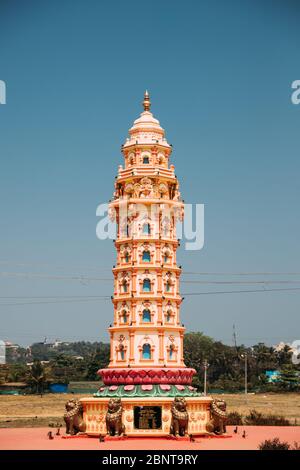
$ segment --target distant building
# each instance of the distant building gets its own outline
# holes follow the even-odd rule
[[[19,350],[20,346],[17,344],[13,343],[9,341],[5,341],[5,346],[6,356],[8,357],[9,354],[9,360],[11,363],[11,360],[15,361],[18,359],[19,355]]]
[[[61,341],[57,339],[56,339],[54,343],[46,343],[44,344],[48,347],[50,347],[54,349],[58,348],[58,347],[63,345],[65,346],[69,346],[70,343],[68,342]]]
[[[9,341],[5,341],[5,344],[6,348],[9,348],[13,350],[17,350],[20,346],[17,344],[13,343]]]

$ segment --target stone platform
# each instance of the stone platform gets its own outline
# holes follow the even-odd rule
[[[122,403],[123,411],[122,420],[125,427],[125,432],[128,437],[159,437],[168,436],[170,432],[171,420],[171,407],[174,400],[174,396],[133,396],[131,397],[122,397]],[[98,436],[101,434],[106,434],[106,427],[105,418],[108,407],[108,402],[111,397],[107,396],[105,397],[93,397],[83,398],[79,401],[83,404],[83,418],[86,424],[86,433],[90,436]],[[185,396],[189,417],[188,434],[199,435],[203,435],[207,434],[206,425],[210,418],[210,406],[212,401],[212,397],[196,396]]]

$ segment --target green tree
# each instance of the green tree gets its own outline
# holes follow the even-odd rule
[[[39,394],[37,393],[43,394],[46,386],[49,381],[50,377],[49,378],[49,373],[45,366],[43,366],[41,362],[37,360],[36,359],[30,367],[26,375],[26,382],[31,388],[33,392]]]
[[[12,382],[16,382],[21,381],[19,382],[26,380],[26,377],[28,372],[28,368],[29,367],[24,364],[20,363],[21,364],[13,364],[9,366],[9,372],[7,377],[7,381]]]
[[[107,344],[102,343],[101,345],[93,355],[88,359],[87,364],[87,368],[86,379],[89,380],[99,380],[99,376],[97,375],[97,371],[102,368],[104,368],[108,365],[110,352],[110,346]]]
[[[212,356],[213,347],[214,343],[213,339],[205,335],[201,332],[193,332],[185,334],[184,339],[184,354],[185,364],[189,367],[194,368],[197,372],[197,376],[194,377],[193,381],[193,385],[201,390],[203,387],[204,376],[203,369],[203,364],[206,359],[210,363]]]
[[[28,352],[26,349],[19,346],[17,348],[9,346],[7,346],[6,349],[6,360],[7,364],[18,364],[22,363],[25,364],[28,359]]]

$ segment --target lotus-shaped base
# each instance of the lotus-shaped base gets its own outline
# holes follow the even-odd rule
[[[183,367],[184,368],[169,368],[165,367],[163,368],[112,368],[100,369],[98,373],[102,378],[105,385],[147,384],[167,384],[190,385],[193,377],[196,373],[195,369]]]

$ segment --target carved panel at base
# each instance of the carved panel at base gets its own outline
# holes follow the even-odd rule
[[[134,406],[134,425],[135,429],[153,429],[153,430],[162,428],[162,408],[159,406]]]
[[[125,425],[125,431],[127,436],[135,436],[139,435],[156,436],[168,435],[170,431],[172,416],[171,408],[174,402],[174,398],[164,399],[161,400],[153,396],[151,399],[131,400],[128,398],[122,399],[121,405],[124,410],[122,414],[122,424]],[[88,400],[81,399],[84,410],[83,419],[86,425],[86,430],[87,434],[92,435],[106,434],[107,430],[106,418],[109,399],[102,399]],[[186,398],[186,410],[189,416],[187,434],[205,434],[208,432],[207,425],[211,418],[211,399],[195,398],[192,399]],[[151,409],[159,408],[161,410],[159,414],[161,422],[151,424],[155,416],[148,418],[147,427],[136,427],[134,420],[134,409],[138,407],[144,409],[148,407]],[[115,411],[120,411],[120,407]],[[141,426],[146,425],[141,422]],[[142,417],[146,420],[146,416]]]

